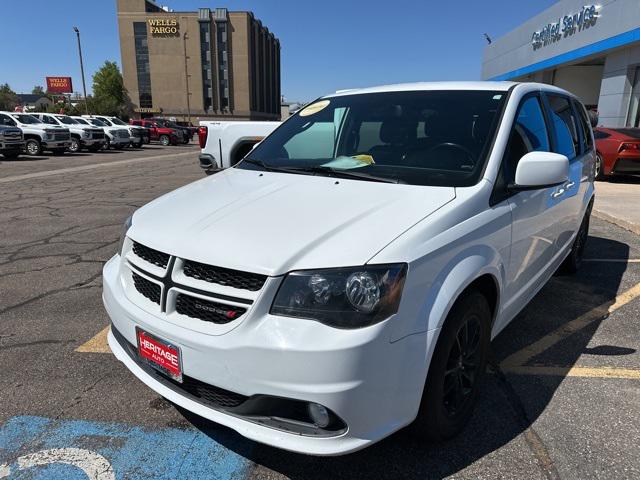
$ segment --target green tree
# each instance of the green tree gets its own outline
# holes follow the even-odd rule
[[[0,110],[14,110],[15,106],[19,104],[19,99],[17,95],[10,87],[7,83],[0,85]]]
[[[43,87],[39,85],[36,85],[32,90],[32,94],[37,95],[43,97],[47,96],[47,95]]]
[[[130,101],[126,90],[124,86],[122,74],[115,62],[106,61],[104,65],[93,75],[93,96],[89,103],[90,109],[93,113],[107,115],[114,115],[118,116],[128,114],[130,107]]]

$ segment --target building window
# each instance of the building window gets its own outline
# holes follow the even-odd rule
[[[220,109],[224,111],[229,109],[229,75],[228,52],[228,34],[226,22],[216,22],[216,36],[218,65],[218,80],[220,96]]]
[[[630,100],[630,106],[628,115],[626,125],[630,127],[640,127],[640,67],[635,67],[635,73],[632,88]]]
[[[213,104],[213,80],[211,64],[211,47],[210,24],[209,22],[200,22],[200,29],[201,60],[202,70],[202,81],[203,89],[204,111],[211,111]]]
[[[148,44],[147,33],[147,27],[146,22],[133,22],[134,32],[135,50],[139,97],[139,107],[144,108],[152,108],[151,78],[150,74]]]

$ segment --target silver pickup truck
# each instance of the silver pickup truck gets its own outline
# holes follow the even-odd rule
[[[22,130],[16,127],[4,125],[0,124],[0,154],[5,158],[10,159],[14,159],[18,157],[24,148],[24,139]]]

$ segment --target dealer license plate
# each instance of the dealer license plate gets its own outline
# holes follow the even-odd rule
[[[176,346],[149,333],[139,328],[136,328],[138,348],[138,352],[141,359],[150,366],[176,381],[182,382],[182,369],[180,349]]]

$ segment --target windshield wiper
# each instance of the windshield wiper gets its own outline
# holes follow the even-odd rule
[[[272,166],[267,164],[264,161],[257,159],[246,158],[241,161],[254,165],[255,165],[260,167],[266,171],[286,173],[299,173],[298,170],[281,167]]]
[[[377,176],[362,172],[358,172],[350,170],[338,169],[326,166],[318,165],[317,166],[301,167],[291,167],[291,170],[314,173],[328,174],[343,178],[388,183],[395,183],[393,184],[405,183],[398,178],[390,178]]]

